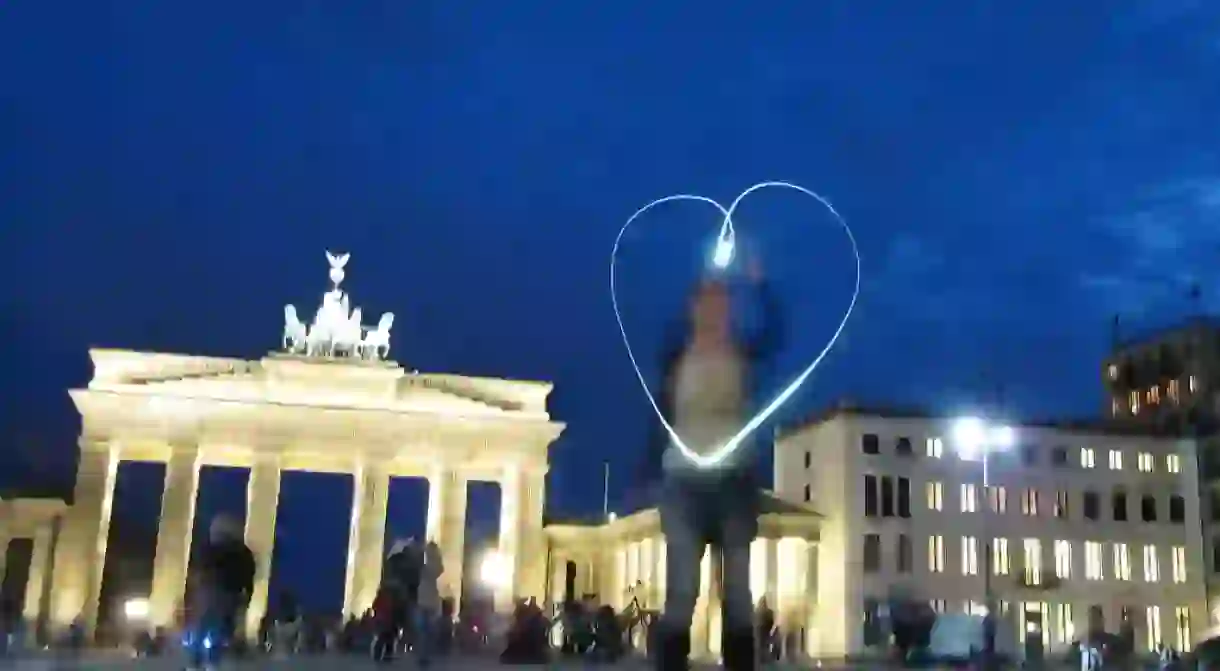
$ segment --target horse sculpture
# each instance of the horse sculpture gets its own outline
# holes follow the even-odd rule
[[[307,326],[299,320],[295,305],[288,304],[284,307],[285,323],[282,341],[282,348],[286,351],[293,353],[298,353],[306,347],[307,333]]]
[[[394,319],[394,313],[383,313],[376,328],[370,329],[364,338],[360,346],[360,355],[366,359],[384,359],[388,356],[390,349],[390,332]]]

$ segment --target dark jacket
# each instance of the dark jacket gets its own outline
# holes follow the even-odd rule
[[[199,565],[201,585],[210,590],[215,590],[232,595],[242,595],[246,602],[252,593],[256,567],[254,555],[248,547],[239,540],[228,540],[217,543],[208,543],[201,553]]]
[[[417,600],[423,563],[422,549],[415,546],[411,546],[388,557],[384,566],[382,580],[383,586],[392,590],[401,598],[413,603]]]
[[[753,389],[759,368],[769,364],[782,346],[783,327],[779,307],[769,284],[764,280],[746,280],[739,278],[729,278],[729,285],[735,345],[745,360],[748,368],[746,384],[751,387],[749,397],[757,396]],[[684,318],[681,328],[677,330],[665,341],[661,361],[661,382],[657,396],[657,403],[661,413],[672,426],[675,418],[673,381],[675,370],[689,344],[689,326]],[[661,480],[663,454],[670,445],[669,434],[659,421],[654,421],[641,475],[645,487],[653,486]],[[764,433],[761,427],[755,436]],[[749,419],[748,414],[742,418],[743,422]]]

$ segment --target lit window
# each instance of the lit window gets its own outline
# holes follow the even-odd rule
[[[1128,546],[1124,543],[1114,543],[1113,547],[1114,571],[1114,577],[1119,580],[1124,581],[1129,581],[1131,577],[1130,556]]]
[[[1085,544],[1085,579],[1094,581],[1103,579],[1103,547],[1102,543],[1088,540]]]
[[[962,537],[962,575],[978,575],[978,563],[977,540],[975,537]]]
[[[961,512],[977,512],[977,491],[975,485],[971,484],[961,484]]]
[[[1188,392],[1194,394],[1197,390],[1197,378],[1193,375],[1188,376]]]
[[[1175,474],[1180,472],[1180,460],[1179,456],[1175,454],[1171,454],[1166,456],[1166,467],[1168,472]]]
[[[1143,552],[1144,578],[1146,582],[1157,582],[1160,578],[1159,563],[1157,550],[1154,545],[1144,545]]]
[[[1151,651],[1157,649],[1162,640],[1161,630],[1160,611],[1159,606],[1147,606],[1146,613],[1147,649]]]
[[[1116,398],[1111,398],[1111,415],[1115,417],[1119,416],[1121,414],[1122,408],[1120,401]]]
[[[993,558],[993,573],[996,575],[1008,575],[1010,572],[1010,563],[1008,538],[995,538],[993,541],[993,548],[992,552]]]
[[[1122,470],[1123,468],[1122,450],[1109,450],[1109,466],[1111,470]]]
[[[1175,607],[1176,642],[1178,651],[1184,653],[1190,651],[1192,644],[1189,607]]]
[[[1075,635],[1072,604],[1068,603],[1061,603],[1056,605],[1057,615],[1057,638],[1060,643],[1072,643],[1075,639]]]
[[[1108,367],[1108,375],[1111,380],[1117,380],[1119,371],[1118,366],[1114,364],[1110,364]]]
[[[1132,414],[1138,414],[1140,409],[1140,392],[1134,390],[1129,393],[1129,406]]]
[[[942,599],[932,599],[929,603],[931,607],[934,612],[940,614],[945,612],[946,608],[946,601]]]
[[[943,484],[939,482],[929,482],[926,484],[927,504],[929,510],[940,511],[943,509]]]
[[[1095,456],[1093,448],[1081,448],[1080,453],[1080,462],[1082,468],[1090,469],[1095,467]]]
[[[1137,459],[1138,470],[1142,472],[1153,472],[1155,469],[1155,459],[1153,454],[1145,452],[1140,452]]]
[[[1155,405],[1160,403],[1160,390],[1159,386],[1152,386],[1147,392],[1147,401],[1149,405]]]
[[[937,437],[931,437],[926,439],[926,456],[933,458],[941,458],[943,455],[943,442],[941,438]]]
[[[1072,549],[1070,541],[1064,540],[1056,540],[1054,544],[1055,566],[1055,576],[1061,579],[1069,579],[1071,575]]]
[[[1022,492],[1021,505],[1023,515],[1028,516],[1038,516],[1038,490],[1031,488],[1027,488]]]
[[[940,573],[944,572],[944,543],[943,536],[929,536],[928,550],[929,552],[929,571],[932,573]]]
[[[1041,585],[1042,562],[1041,543],[1039,539],[1033,538],[1027,538],[1023,540],[1025,575],[1026,583],[1030,585]]]
[[[1171,549],[1172,563],[1172,578],[1174,583],[1186,583],[1186,561],[1185,548],[1181,546],[1176,546]]]
[[[991,512],[998,514],[1002,514],[1006,513],[1006,503],[1007,497],[1006,492],[1006,488],[1002,486],[990,486],[987,491],[989,506]]]
[[[1179,381],[1175,379],[1176,380],[1170,380],[1167,386],[1167,395],[1170,400],[1174,402],[1177,402],[1180,392],[1180,385]]]
[[[987,607],[984,603],[973,601],[968,601],[965,605],[965,614],[973,616],[982,617],[987,615]]]

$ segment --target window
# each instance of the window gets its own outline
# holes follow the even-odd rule
[[[875,455],[880,453],[879,446],[879,437],[875,434],[863,434],[861,441],[861,446],[863,454]]]
[[[1053,512],[1055,517],[1059,519],[1067,519],[1069,507],[1068,505],[1069,495],[1066,490],[1058,490],[1056,493],[1055,503]]]
[[[1080,453],[1080,464],[1082,468],[1091,469],[1095,467],[1095,454],[1093,448],[1081,448]]]
[[[1086,491],[1083,496],[1083,515],[1086,520],[1097,520],[1100,516],[1100,503],[1099,496],[1096,492]]]
[[[942,599],[933,599],[928,602],[930,606],[934,613],[941,614],[946,611],[946,601]]]
[[[1038,516],[1038,493],[1037,489],[1031,488],[1026,488],[1023,492],[1021,502],[1022,514],[1026,516]]]
[[[1006,503],[1007,497],[1006,488],[1002,486],[991,486],[987,488],[988,503],[990,511],[996,514],[1002,514],[1006,513]]]
[[[1138,454],[1137,462],[1138,470],[1141,472],[1145,472],[1149,473],[1155,471],[1155,459],[1153,454],[1146,452],[1142,452]]]
[[[1188,389],[1190,393],[1195,393],[1198,389],[1197,378],[1193,375],[1188,376]]]
[[[1175,546],[1171,548],[1172,568],[1172,579],[1174,583],[1186,583],[1186,573],[1187,575],[1185,548],[1182,546]]]
[[[1143,552],[1144,578],[1146,582],[1159,582],[1160,576],[1158,554],[1155,545],[1144,545]]]
[[[1025,580],[1028,585],[1037,585],[1041,584],[1042,563],[1041,558],[1041,544],[1039,539],[1033,538],[1025,538],[1023,542],[1025,574]]]
[[[1155,522],[1157,518],[1157,509],[1155,496],[1145,495],[1141,499],[1141,517],[1144,522]]]
[[[1020,452],[1022,464],[1027,467],[1037,466],[1037,447],[1033,445],[1022,445],[1020,448]]]
[[[1175,454],[1171,454],[1166,456],[1166,470],[1170,473],[1175,474],[1180,472],[1180,460],[1179,456]]]
[[[929,510],[940,511],[943,509],[943,484],[940,482],[927,482],[926,487],[927,505]]]
[[[1220,574],[1220,538],[1213,539],[1212,558],[1212,571]]]
[[[1054,448],[1052,451],[1052,464],[1055,466],[1067,466],[1069,459],[1069,453],[1068,448],[1060,446]]]
[[[1103,552],[1104,552],[1102,543],[1094,541],[1085,541],[1085,576],[1086,580],[1096,581],[1103,579]]]
[[[1176,380],[1170,380],[1167,387],[1167,395],[1171,401],[1177,402],[1180,394],[1180,385],[1179,381],[1175,379]]]
[[[1107,369],[1108,373],[1109,379],[1113,381],[1118,379],[1118,375],[1119,371],[1118,366],[1114,364],[1110,364]]]
[[[897,569],[899,573],[911,573],[913,570],[913,550],[910,536],[901,533],[898,537],[897,556]]]
[[[977,512],[977,492],[974,484],[963,484],[960,486],[961,508],[961,512]]]
[[[1129,581],[1131,578],[1130,557],[1128,547],[1125,543],[1113,543],[1114,577],[1118,580],[1125,581]]]
[[[903,477],[899,477],[897,482],[898,486],[897,497],[897,505],[898,517],[905,519],[911,518],[911,490],[909,478]]]
[[[1055,568],[1055,576],[1061,579],[1069,579],[1071,575],[1072,550],[1070,541],[1064,540],[1056,540],[1054,544]]]
[[[962,537],[962,575],[974,576],[978,574],[978,556],[977,539],[974,537]]]
[[[1147,606],[1146,611],[1147,650],[1155,650],[1162,641],[1161,631],[1160,612],[1159,606]]]
[[[884,620],[882,612],[883,603],[877,598],[867,597],[863,600],[862,613],[862,641],[867,646],[873,646],[882,643],[886,636],[884,629]]]
[[[930,437],[926,439],[926,456],[932,458],[942,458],[943,454],[943,442],[941,438],[935,437]]]
[[[863,570],[867,573],[875,573],[880,570],[881,562],[881,539],[879,534],[867,534],[864,536],[863,553]]]
[[[1118,398],[1114,397],[1115,398],[1111,398],[1111,415],[1115,417],[1119,416],[1122,411],[1122,404]]]
[[[895,449],[896,454],[900,456],[913,456],[914,453],[911,441],[908,437],[899,437],[896,442]]]
[[[1128,505],[1126,492],[1117,491],[1112,494],[1112,516],[1114,521],[1120,522],[1124,522],[1128,521]]]
[[[1121,450],[1109,450],[1109,468],[1112,470],[1123,470],[1123,456]]]
[[[894,482],[891,477],[881,477],[881,516],[886,518],[893,517],[895,512]]]
[[[944,573],[944,543],[943,536],[929,536],[928,550],[929,556],[929,572],[934,573]]]
[[[1152,386],[1147,391],[1146,397],[1149,405],[1158,405],[1161,399],[1160,388],[1159,386]]]
[[[1056,634],[1059,643],[1070,644],[1075,640],[1075,635],[1072,604],[1068,603],[1061,603],[1056,606],[1057,617],[1056,618]]]
[[[876,475],[864,475],[864,515],[867,517],[876,517],[879,511],[878,500],[878,484]]]
[[[812,460],[812,455],[811,451],[806,451],[804,454],[804,467],[807,469],[811,468]]]
[[[1212,521],[1220,521],[1220,491],[1211,488],[1209,497],[1210,519]]]
[[[1176,647],[1178,651],[1183,653],[1191,651],[1192,642],[1189,607],[1175,607],[1176,643]]]
[[[1009,575],[1011,563],[1010,564],[1008,538],[994,538],[992,552],[993,558],[992,562],[994,575]]]
[[[1185,498],[1179,495],[1171,495],[1169,502],[1169,520],[1171,523],[1184,524],[1186,515],[1185,506]]]
[[[811,485],[807,484],[804,487],[804,502],[811,502]]]

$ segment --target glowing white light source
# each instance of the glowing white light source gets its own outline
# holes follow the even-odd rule
[[[734,257],[735,245],[733,239],[730,237],[718,237],[712,259],[713,265],[718,269],[726,269]]]
[[[644,392],[674,445],[688,461],[701,468],[713,468],[730,456],[799,389],[819,365],[837,342],[850,318],[859,295],[862,276],[860,255],[855,237],[849,225],[825,197],[791,182],[769,181],[753,185],[737,196],[727,208],[711,198],[692,194],[677,194],[655,200],[642,207],[628,218],[615,239],[610,261],[610,292],[617,323],[631,363]],[[828,211],[846,234],[855,262],[855,277],[851,299],[836,328],[822,349],[800,373],[726,442],[711,452],[702,454],[691,449],[677,433],[661,411],[654,395],[649,388],[633,351],[624,326],[616,292],[617,284],[616,270],[617,254],[625,232],[638,218],[656,206],[673,201],[693,201],[706,203],[716,208],[721,216],[721,226],[713,261],[716,266],[727,253],[726,266],[732,257],[734,232],[732,217],[742,201],[757,190],[774,187],[794,190],[814,199]]]
[[[142,620],[148,617],[150,610],[150,604],[147,598],[130,598],[124,602],[123,607],[125,617],[130,620]]]
[[[617,517],[616,513],[612,512],[611,511],[608,515],[608,521],[611,522],[615,522],[617,518]]]
[[[503,588],[511,585],[512,575],[512,566],[504,555],[496,551],[488,551],[482,558],[479,571],[480,579],[484,584],[495,589]]]
[[[1010,426],[988,426],[982,419],[975,417],[965,417],[957,420],[953,423],[952,434],[954,442],[961,457],[968,460],[976,459],[982,451],[994,449],[1008,449],[1014,446],[1016,441],[1015,432]]]

